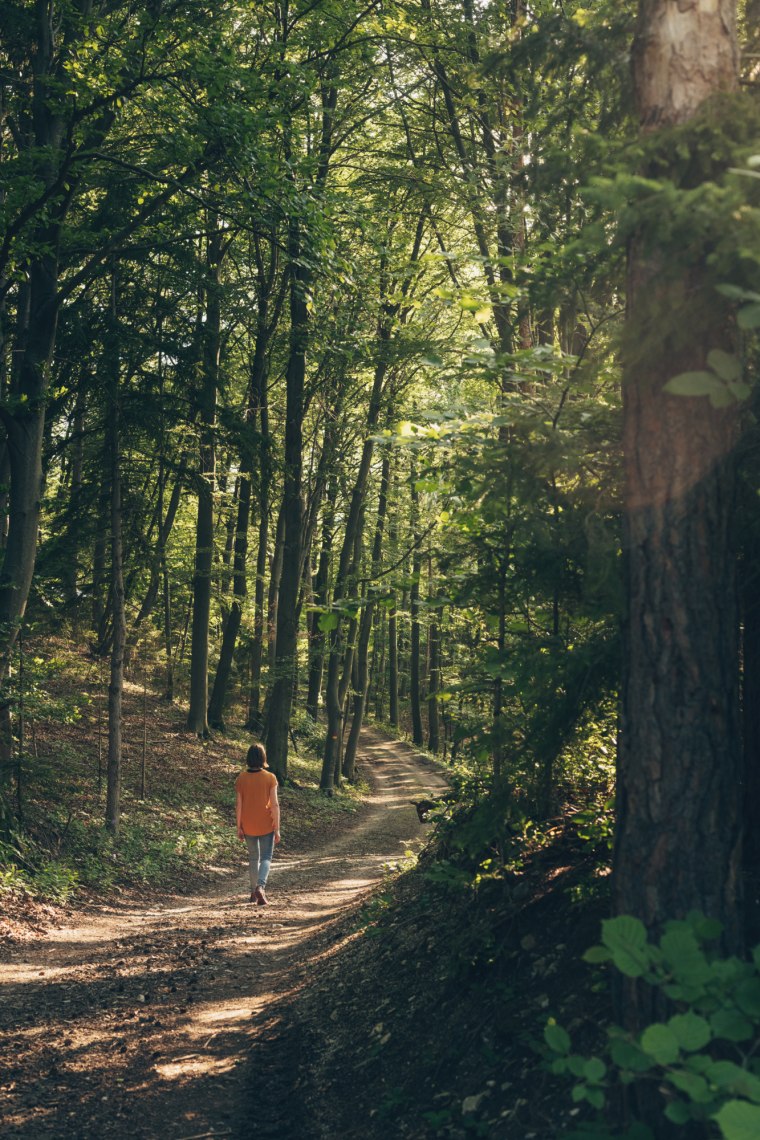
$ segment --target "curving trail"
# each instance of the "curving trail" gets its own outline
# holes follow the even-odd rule
[[[345,934],[345,918],[382,880],[385,865],[397,859],[425,833],[409,800],[446,787],[443,778],[408,746],[364,730],[359,759],[372,791],[352,829],[310,852],[291,855],[286,846],[275,856],[268,909],[249,906],[246,870],[201,896],[166,899],[143,909],[112,907],[105,913],[80,915],[76,924],[54,931],[45,940],[6,952],[0,970],[0,1057],[0,1115],[3,1137],[29,1139],[47,1136],[64,1138],[129,1137],[138,1140],[168,1140],[275,1135],[293,1140],[312,1131],[298,1125],[291,1096],[298,1079],[292,1041],[281,1053],[277,1047],[283,1010],[318,973],[319,962]],[[251,1091],[266,1073],[266,1092],[252,1098]],[[287,845],[287,817],[282,828]]]

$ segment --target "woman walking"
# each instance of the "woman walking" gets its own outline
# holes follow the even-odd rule
[[[268,768],[265,749],[262,744],[253,744],[248,751],[246,761],[246,771],[240,773],[236,781],[236,816],[238,837],[245,840],[248,845],[251,889],[250,900],[258,905],[268,905],[265,888],[271,864],[275,844],[280,842],[280,812],[277,779]]]

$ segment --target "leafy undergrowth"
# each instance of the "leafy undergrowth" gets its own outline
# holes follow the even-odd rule
[[[64,643],[27,648],[26,733],[19,774],[16,763],[6,787],[5,835],[0,839],[0,938],[14,938],[43,928],[56,918],[56,908],[105,896],[130,896],[158,890],[187,893],[240,867],[244,854],[234,829],[234,780],[253,737],[237,727],[203,742],[186,731],[184,708],[161,699],[159,691],[139,675],[125,683],[123,728],[122,815],[119,837],[113,838],[104,828],[107,750],[106,679],[101,665]],[[288,850],[297,851],[309,833],[348,825],[361,804],[361,789],[350,789],[329,800],[318,793],[320,761],[313,747],[317,736],[297,724],[290,759],[290,783],[281,790],[284,841]]]
[[[569,824],[558,826],[539,848],[526,855],[520,875],[466,887],[456,875],[447,880],[425,855],[416,868],[393,879],[364,913],[359,931],[346,932],[341,945],[324,962],[314,984],[287,1016],[297,1021],[296,1039],[308,1039],[308,1055],[316,1059],[303,1081],[304,1093],[321,1117],[321,1129],[345,1137],[464,1138],[474,1136],[546,1140],[570,1131],[582,1112],[569,1099],[567,1084],[550,1075],[544,1063],[543,1028],[551,1015],[573,1030],[574,1039],[593,1048],[609,1015],[607,986],[580,957],[598,939],[600,921],[608,912],[606,877],[599,877],[599,863]],[[318,1090],[332,1088],[327,1109]]]

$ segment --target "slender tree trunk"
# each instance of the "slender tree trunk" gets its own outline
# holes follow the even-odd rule
[[[275,540],[270,565],[267,601],[267,654],[270,673],[274,671],[276,659],[277,629],[280,584],[284,559],[285,539],[285,514],[284,501],[280,505],[275,532]]]
[[[283,561],[278,596],[275,661],[268,705],[266,742],[269,764],[280,782],[287,777],[288,742],[298,630],[297,607],[300,582],[304,508],[302,486],[302,468],[305,369],[309,334],[308,292],[311,276],[304,264],[301,228],[297,219],[290,219],[288,246],[290,268],[290,342],[286,381],[285,467],[282,512],[284,535],[282,546]]]
[[[322,540],[316,577],[314,583],[314,603],[318,613],[326,608],[328,602],[330,565],[333,539],[335,508],[337,496],[337,481],[334,477],[330,479],[322,520]],[[324,666],[324,656],[325,636],[320,627],[316,614],[310,640],[310,650],[308,692],[306,708],[313,720],[317,721]]]
[[[238,489],[238,507],[233,539],[233,600],[224,625],[221,649],[208,712],[209,722],[212,727],[224,728],[223,715],[226,693],[247,590],[248,535],[250,521],[254,460],[252,444],[247,440],[242,458]],[[263,413],[266,403],[266,388],[268,369],[267,355],[269,335],[268,307],[261,297],[257,325],[256,341],[251,369],[250,392],[245,419],[250,432],[256,427],[257,413],[262,412],[262,429],[265,425]],[[261,448],[267,447],[263,430],[261,436]],[[259,672],[261,659],[259,654],[258,664]]]
[[[432,604],[435,600],[435,593],[433,581],[432,555],[428,556],[429,589],[428,594],[431,604],[431,616],[429,628],[429,679],[428,702],[428,748],[432,753],[437,754],[440,748],[440,726],[439,703],[440,679],[440,640],[438,611],[432,608]]]
[[[369,644],[373,620],[374,602],[369,599],[372,586],[370,582],[361,616],[356,656],[356,674],[353,719],[343,763],[343,775],[352,783],[355,779],[355,767],[357,747],[366,709],[369,674],[368,667]],[[382,548],[388,502],[388,495],[390,475],[390,456],[387,452],[383,458],[375,533],[373,542],[371,578],[376,579],[380,571],[382,559]]]
[[[378,347],[379,357],[375,369],[367,419],[367,431],[351,499],[333,592],[333,603],[340,602],[354,591],[358,561],[357,552],[360,548],[364,518],[363,514],[367,483],[374,451],[374,431],[378,424],[387,369],[387,345],[390,335],[390,329],[381,316],[378,326]],[[340,763],[340,743],[343,709],[340,697],[340,660],[343,644],[340,613],[336,613],[337,625],[331,632],[327,683],[325,697],[327,723],[320,788],[329,795],[333,785],[334,774]]]
[[[249,475],[243,475],[240,480],[236,529],[234,544],[233,598],[224,626],[221,649],[208,710],[208,720],[212,728],[224,729],[224,708],[237,638],[242,618],[242,610],[247,592],[246,571],[251,494],[251,485]]]
[[[210,237],[207,254],[206,321],[203,330],[203,369],[202,386],[199,395],[200,425],[200,461],[198,479],[198,501],[191,638],[190,697],[187,727],[199,737],[208,736],[207,708],[208,700],[209,634],[214,543],[214,497],[216,466],[215,428],[221,341],[221,317],[220,274],[223,236],[221,230],[215,230]]]
[[[614,886],[614,910],[638,916],[653,933],[695,908],[723,922],[726,950],[739,947],[740,767],[736,582],[731,538],[734,495],[734,453],[739,417],[738,405],[714,408],[705,397],[677,396],[664,391],[668,379],[687,371],[704,370],[708,351],[734,349],[730,316],[707,276],[703,251],[664,249],[643,228],[630,247],[628,309],[624,369],[625,556],[628,609],[625,625]],[[666,0],[641,0],[635,51],[635,86],[643,131],[688,123],[712,94],[737,88],[737,52],[734,4],[728,0],[707,4],[674,4]],[[629,1028],[638,1029],[658,1015],[650,988],[632,979],[621,990],[618,1017]],[[659,1138],[673,1129],[662,1121],[662,1102],[641,1090],[637,1109]]]
[[[108,696],[108,737],[106,827],[113,834],[117,834],[120,827],[121,772],[122,754],[122,705],[126,635],[126,626],[122,539],[122,509],[119,384],[119,355],[116,284],[114,272],[109,353],[111,373],[109,380],[110,393],[107,430],[108,450],[110,462],[110,515],[111,585],[113,628]]]
[[[424,742],[421,709],[421,670],[420,647],[420,580],[422,561],[420,549],[419,522],[419,499],[416,487],[416,467],[413,462],[410,483],[413,540],[412,569],[410,592],[411,643],[410,652],[410,699],[412,726],[412,738],[415,745],[422,746]]]

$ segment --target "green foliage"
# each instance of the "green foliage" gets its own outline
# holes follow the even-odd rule
[[[755,1043],[760,1032],[760,946],[748,960],[721,956],[714,946],[722,931],[720,924],[694,911],[686,920],[669,922],[658,942],[649,941],[644,925],[633,916],[620,916],[602,923],[602,944],[591,948],[584,957],[589,963],[611,962],[620,973],[651,986],[661,994],[661,1004],[675,1010],[664,1020],[653,1023],[634,1035],[614,1026],[609,1031],[604,1059],[573,1054],[570,1035],[551,1018],[543,1037],[552,1057],[552,1072],[574,1077],[573,1098],[603,1112],[613,1085],[645,1080],[664,1090],[663,1113],[672,1123],[712,1122],[713,1134],[725,1140],[747,1140],[760,1134],[760,1060],[755,1055]]]

